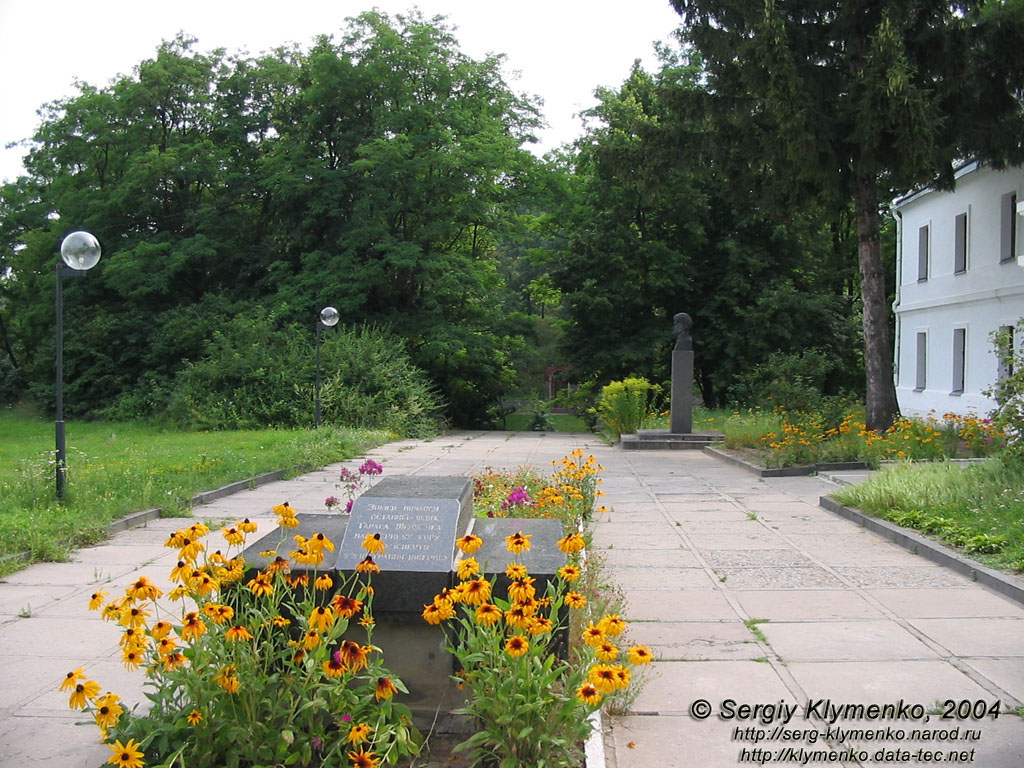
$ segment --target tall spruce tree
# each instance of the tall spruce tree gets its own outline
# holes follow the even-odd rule
[[[1024,4],[1020,0],[957,2],[938,0],[671,0],[684,19],[683,38],[701,58],[709,87],[725,113],[741,109],[766,121],[768,129],[750,137],[747,146],[770,168],[790,201],[799,194],[812,195],[839,210],[855,202],[866,376],[867,425],[875,430],[889,426],[897,412],[880,230],[880,201],[893,192],[922,184],[952,185],[954,164],[967,157],[1002,164],[1021,161],[1024,132],[1021,86],[1024,81]]]

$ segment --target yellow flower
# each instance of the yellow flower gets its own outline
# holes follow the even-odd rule
[[[70,708],[75,709],[83,709],[86,707],[87,699],[94,699],[100,692],[100,686],[98,682],[86,680],[85,682],[76,683],[70,695],[69,704]]]
[[[551,632],[553,628],[553,624],[551,620],[546,617],[540,616],[534,616],[531,620],[527,627],[527,629],[531,635],[538,635]]]
[[[372,574],[381,572],[381,570],[377,564],[373,560],[372,556],[368,555],[356,565],[356,571],[360,573],[367,573]]]
[[[272,577],[268,574],[260,573],[246,584],[253,594],[259,597],[271,595],[274,590],[272,582]]]
[[[336,679],[342,677],[346,670],[345,664],[333,656],[321,664],[325,675],[330,678]]]
[[[62,682],[60,686],[60,691],[69,691],[74,689],[80,679],[85,679],[84,672],[84,667],[80,667],[73,671],[67,673],[66,677]]]
[[[356,672],[368,666],[368,658],[373,649],[371,646],[361,646],[353,641],[345,640],[341,644],[337,653],[346,667]]]
[[[502,617],[502,610],[495,605],[490,603],[485,603],[476,608],[475,617],[476,622],[484,626],[491,626],[497,623]]]
[[[197,612],[188,612],[184,618],[184,624],[179,633],[181,637],[187,641],[193,641],[206,632],[206,625],[200,620]]]
[[[618,687],[618,679],[615,668],[607,664],[596,664],[588,671],[588,681],[597,689],[599,693],[606,694],[610,693]]]
[[[366,534],[361,546],[372,555],[379,555],[385,553],[385,546],[381,539],[381,533],[377,533],[373,534]]]
[[[325,631],[334,624],[336,618],[329,606],[318,606],[311,612],[308,623],[310,627],[321,631]]]
[[[198,725],[202,721],[203,717],[201,713],[197,710],[193,709],[186,718],[188,723],[193,726]]]
[[[207,615],[215,624],[219,625],[224,624],[234,618],[234,609],[230,606],[225,604],[211,603],[207,603],[203,608],[203,613]]]
[[[368,724],[364,723],[360,723],[352,726],[347,737],[347,742],[353,745],[357,745],[368,740],[372,734],[372,730]]]
[[[272,513],[279,516],[286,517],[293,517],[296,515],[296,511],[290,505],[287,501],[282,504],[277,505],[273,508]]]
[[[149,631],[153,638],[159,640],[167,636],[172,631],[172,626],[169,622],[161,620],[152,625]]]
[[[310,629],[305,633],[302,644],[305,650],[312,650],[320,644],[320,634],[314,629]]]
[[[161,637],[157,644],[157,651],[158,655],[161,659],[165,659],[170,655],[176,651],[177,645],[177,640],[172,637]]]
[[[229,665],[221,670],[214,678],[214,681],[230,694],[236,693],[240,687],[240,680],[234,675],[235,669],[234,665]]]
[[[222,534],[227,542],[233,545],[241,545],[244,543],[245,537],[244,533],[236,527],[221,527]]]
[[[337,616],[348,619],[352,618],[359,613],[363,606],[362,601],[340,594],[335,596],[331,602]]]
[[[606,640],[606,635],[605,630],[598,625],[590,623],[582,632],[582,640],[588,645],[595,647]]]
[[[612,643],[605,641],[594,646],[595,650],[595,655],[601,662],[612,662],[619,656],[619,649]]]
[[[479,549],[483,542],[481,538],[472,534],[466,534],[466,535],[456,540],[456,544],[463,554],[471,554],[475,552]]]
[[[579,592],[571,591],[566,593],[564,599],[564,603],[571,608],[576,609],[582,609],[586,604],[586,597]]]
[[[297,518],[293,516],[283,516],[278,519],[278,523],[280,527],[287,528],[295,528],[299,526],[299,522]]]
[[[526,578],[528,575],[528,571],[524,565],[517,563],[509,563],[505,571],[506,576],[511,580],[520,580]]]
[[[308,548],[314,551],[321,551],[325,550],[335,552],[335,546],[331,540],[325,535],[322,533],[315,533],[306,543]]]
[[[126,594],[134,600],[154,600],[162,596],[163,592],[158,588],[146,577],[142,575],[139,579],[126,589]]]
[[[120,698],[109,692],[94,701],[94,715],[96,723],[101,729],[106,730],[113,727],[117,722],[124,709],[119,705]]]
[[[648,664],[653,661],[653,654],[647,646],[641,645],[636,645],[629,649],[628,654],[630,661],[635,665]]]
[[[617,614],[609,614],[601,619],[598,623],[598,628],[599,626],[608,637],[615,637],[622,633],[626,627],[626,622],[620,618]]]
[[[386,677],[379,677],[376,682],[375,697],[377,701],[389,699],[398,691],[397,687],[393,681]]]
[[[515,635],[507,640],[505,646],[506,653],[513,658],[517,658],[522,656],[528,652],[529,646],[528,640],[523,635]]]
[[[460,580],[467,580],[477,576],[480,572],[480,566],[476,559],[472,557],[467,557],[459,561],[457,568],[457,575]]]
[[[245,641],[252,640],[253,636],[246,627],[239,625],[234,625],[225,632],[226,639],[230,641]]]
[[[367,752],[361,749],[359,752],[349,752],[347,755],[352,764],[353,768],[378,768],[380,764],[373,751]]]
[[[567,565],[558,569],[557,574],[564,580],[570,582],[576,581],[581,576],[581,571],[579,567],[574,565]]]
[[[236,527],[241,531],[245,533],[251,533],[256,531],[258,527],[256,523],[251,522],[247,517],[244,520],[236,524]]]
[[[125,668],[129,670],[133,670],[138,669],[143,660],[142,652],[133,648],[126,648],[122,654],[122,662]]]
[[[119,768],[143,768],[144,764],[142,760],[144,753],[138,749],[139,745],[133,739],[129,739],[127,743],[123,744],[118,739],[113,745],[108,745],[113,754],[106,762]]]
[[[508,588],[508,595],[513,601],[522,602],[533,598],[536,593],[534,585],[535,579],[527,577],[521,580],[511,582]]]
[[[595,686],[590,683],[583,683],[577,690],[576,695],[578,699],[591,706],[597,706],[600,702],[602,697]]]
[[[330,590],[333,586],[333,580],[329,574],[325,573],[315,578],[314,585],[315,589],[320,590]]]
[[[102,590],[99,590],[91,594],[89,605],[88,606],[89,610],[98,610],[101,606],[108,593]]]
[[[521,554],[532,547],[530,540],[532,534],[524,534],[520,531],[506,537],[506,546],[509,551],[515,554]]]
[[[569,554],[575,554],[582,550],[585,546],[585,542],[583,537],[578,531],[557,541],[557,545],[560,551]]]
[[[463,602],[469,605],[474,605],[478,606],[489,601],[491,596],[491,586],[490,582],[482,578],[475,579],[462,582],[463,589],[462,594]]]
[[[423,618],[428,624],[437,625],[450,618],[454,617],[455,612],[451,602],[446,600],[441,600],[425,606],[421,614]]]

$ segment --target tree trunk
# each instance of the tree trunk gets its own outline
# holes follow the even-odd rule
[[[870,430],[883,430],[891,426],[898,412],[893,374],[892,343],[889,331],[889,308],[886,303],[885,276],[882,257],[876,181],[872,174],[857,169],[855,173],[855,203],[859,266],[863,309],[862,314],[866,384],[866,427]]]

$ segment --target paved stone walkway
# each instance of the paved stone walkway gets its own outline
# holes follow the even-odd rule
[[[626,600],[630,640],[649,644],[658,658],[630,710],[606,720],[606,761],[611,767],[729,768],[751,762],[769,765],[799,764],[813,750],[809,764],[858,765],[848,752],[861,749],[859,765],[926,762],[925,752],[942,751],[942,762],[992,768],[1024,766],[1024,720],[1011,713],[1024,702],[1024,608],[818,508],[817,499],[835,487],[822,478],[760,479],[700,452],[621,452],[587,435],[476,432],[390,444],[367,454],[383,463],[387,474],[457,475],[530,464],[542,471],[579,446],[604,464],[604,503],[613,510],[595,523],[592,552],[605,560],[609,576]],[[68,670],[84,665],[89,676],[129,701],[139,701],[141,675],[121,668],[113,629],[86,610],[87,596],[101,584],[114,594],[142,574],[162,582],[175,555],[161,545],[182,520],[166,519],[115,536],[108,544],[78,551],[70,563],[35,565],[0,581],[0,767],[97,768],[110,753],[96,742],[95,727],[77,727],[58,684]],[[336,493],[338,466],[240,493],[195,510],[198,517],[220,520],[248,516],[271,528],[270,507],[286,499],[301,512],[323,510],[323,498]],[[826,704],[920,706],[930,714],[928,724],[906,718],[872,719],[847,710],[833,725],[803,717],[807,706],[825,715]],[[999,719],[940,720],[945,701],[1001,702]],[[762,707],[755,719],[739,719],[740,705],[797,706],[784,735]],[[926,740],[911,731],[959,728],[956,740]],[[690,711],[700,699],[710,703],[711,717],[700,721]],[[902,740],[874,740],[884,728],[903,732]],[[862,730],[844,740],[834,728]]]

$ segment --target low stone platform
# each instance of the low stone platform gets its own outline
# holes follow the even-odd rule
[[[623,434],[620,439],[620,447],[624,450],[669,450],[684,449],[699,450],[707,446],[716,445],[724,442],[724,434],[720,432],[711,430],[682,433],[675,433],[668,430],[639,430],[634,434]]]

